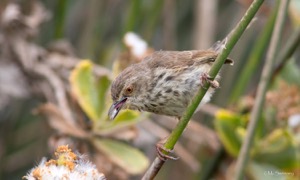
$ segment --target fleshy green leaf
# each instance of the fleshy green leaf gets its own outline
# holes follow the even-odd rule
[[[108,93],[111,81],[107,76],[102,76],[97,79],[93,76],[92,69],[93,64],[89,60],[85,60],[80,62],[72,72],[70,77],[70,81],[73,93],[77,99],[80,105],[89,118],[94,121],[93,130],[100,134],[103,133],[108,133],[118,128],[122,128],[126,126],[135,124],[142,119],[139,112],[135,111],[127,110],[122,110],[118,115],[113,121],[109,120],[107,113],[109,108],[112,103],[110,97],[108,97]]]
[[[243,117],[230,112],[225,110],[221,110],[217,112],[215,122],[215,127],[219,136],[219,137],[226,149],[231,155],[235,157],[238,156],[239,150],[241,146],[242,139],[240,135],[241,131],[242,132],[241,128],[243,127],[242,125],[244,121]]]
[[[111,81],[110,80],[107,76],[103,76],[99,78],[97,82],[97,86],[96,86],[97,88],[99,105],[99,109],[98,109],[100,116],[101,116],[103,112],[106,116],[106,112],[104,112],[106,109],[105,105],[106,97],[107,92],[108,92]]]
[[[123,127],[135,124],[146,117],[146,113],[141,114],[140,112],[136,111],[129,110],[125,109],[127,110],[122,110],[114,120],[109,120],[108,116],[105,116],[106,120],[105,123],[101,124],[101,125],[98,129],[100,134],[103,133],[107,133],[107,131],[115,131],[116,129],[123,128]]]
[[[93,142],[97,149],[106,154],[109,159],[128,172],[128,173],[133,174],[138,174],[143,173],[146,169],[148,167],[149,163],[148,159],[139,150],[127,145],[127,144],[117,141],[105,139],[95,139]]]
[[[73,94],[74,94],[82,108],[89,117],[90,118],[95,121],[99,119],[101,110],[100,109],[99,95],[97,91],[97,89],[95,85],[95,80],[92,74],[92,64],[89,60],[85,60],[80,62],[72,72],[70,78],[70,82]]]

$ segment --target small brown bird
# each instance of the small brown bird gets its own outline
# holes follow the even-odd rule
[[[134,64],[122,71],[112,84],[111,89],[111,95],[114,102],[109,110],[109,115],[110,119],[114,119],[121,109],[128,109],[151,112],[157,114],[171,116],[176,116],[179,120],[195,95],[198,91],[200,87],[204,85],[205,81],[210,83],[212,88],[209,88],[200,105],[209,101],[213,93],[215,88],[219,87],[217,80],[213,80],[209,77],[208,73],[220,50],[225,47],[226,40],[221,42],[217,42],[213,47],[208,50],[178,51],[158,51],[144,58],[140,63]],[[159,142],[156,146],[159,158],[164,161],[168,159],[178,159],[171,156],[163,154],[162,150],[169,152],[171,151],[163,147],[163,143]],[[225,63],[233,64],[232,59],[227,59]],[[215,78],[218,79],[219,75]]]
[[[158,51],[144,58],[140,63],[134,64],[122,71],[112,84],[111,89],[111,95],[114,102],[109,111],[109,116],[112,120],[117,116],[118,112],[122,109],[128,108],[133,110],[146,111],[162,115],[173,116],[180,118],[199,89],[203,85],[205,81],[209,82],[213,88],[209,88],[201,103],[203,104],[209,101],[213,93],[215,88],[219,87],[219,83],[216,80],[212,81],[208,75],[208,73],[220,50],[225,45],[222,43],[218,43],[208,50],[178,51]],[[233,64],[232,59],[227,59],[225,63]],[[220,78],[218,75],[216,79]]]

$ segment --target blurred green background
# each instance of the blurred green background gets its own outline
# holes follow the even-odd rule
[[[4,12],[10,3],[17,3],[21,7],[21,11],[25,16],[31,14],[33,5],[37,3],[42,3],[49,14],[48,20],[42,23],[36,34],[25,39],[50,52],[54,43],[62,40],[70,44],[72,57],[83,59],[90,59],[93,63],[112,71],[114,62],[122,61],[122,54],[129,51],[123,41],[124,35],[128,32],[134,32],[147,42],[149,47],[155,50],[180,50],[203,49],[209,48],[215,42],[226,37],[241,18],[252,1],[248,0],[113,0],[105,1],[87,0],[0,0],[0,16],[1,20],[0,33],[0,102],[0,179],[19,179],[24,175],[45,156],[51,157],[51,142],[56,136],[56,131],[51,128],[43,117],[35,115],[31,112],[42,103],[48,102],[47,97],[38,96],[30,91],[18,91],[24,86],[14,86],[21,83],[10,77],[6,63],[11,62],[20,67],[14,60],[14,55],[8,56],[6,37],[11,35],[4,25]],[[269,0],[265,2],[256,17],[237,44],[230,56],[236,62],[233,67],[224,66],[220,82],[221,88],[217,90],[211,103],[217,107],[219,114],[214,115],[208,111],[212,108],[196,113],[194,120],[209,129],[209,134],[220,137],[212,140],[219,145],[215,148],[202,142],[201,138],[209,136],[201,134],[201,128],[196,130],[199,134],[191,133],[183,138],[188,139],[201,139],[199,143],[193,145],[193,140],[183,143],[197,163],[197,170],[179,161],[167,163],[160,173],[157,179],[228,179],[245,133],[245,129],[255,97],[255,93],[269,42],[272,32],[276,15],[278,2]],[[259,126],[262,130],[258,133],[256,142],[253,148],[253,162],[248,169],[248,179],[263,179],[267,177],[261,174],[267,171],[294,172],[293,176],[285,176],[292,179],[300,175],[299,163],[293,162],[299,160],[300,134],[299,116],[300,112],[300,95],[299,50],[295,48],[280,72],[274,75],[274,80],[270,88],[271,97],[267,98],[266,106],[262,111],[265,124]],[[286,44],[299,36],[300,5],[298,0],[292,0],[286,18],[278,51],[279,58]],[[151,162],[155,154],[153,150],[149,152],[148,148],[153,148],[154,144],[149,145],[139,144],[138,148],[149,157]],[[150,116],[156,124],[170,130],[174,125],[165,125],[164,117]],[[145,136],[152,136],[149,132],[143,132],[143,125],[137,124],[139,133]],[[111,176],[127,179],[140,179],[139,175],[129,175],[123,176]],[[295,115],[298,120],[298,125],[289,126],[289,120]],[[219,111],[219,107],[236,112],[233,116]],[[291,104],[285,103],[286,97],[297,100]],[[26,83],[30,84],[38,78],[31,78]],[[279,115],[282,111],[288,113],[284,116]],[[290,92],[283,97],[282,91]],[[154,143],[158,140],[153,138],[150,142]],[[294,46],[300,44],[298,39]],[[273,99],[281,99],[276,103]],[[277,107],[281,102],[283,107]],[[262,149],[266,146],[271,149]],[[69,73],[64,78],[68,79]],[[71,136],[70,141],[75,141]],[[278,158],[284,154],[284,158]],[[23,70],[19,68],[22,74]]]

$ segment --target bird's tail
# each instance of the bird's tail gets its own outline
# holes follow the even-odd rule
[[[233,29],[222,41],[218,41],[212,45],[209,49],[214,51],[218,53],[220,53],[225,47],[226,49],[226,45],[227,43],[228,37],[230,37],[233,32]],[[257,19],[258,18],[253,18],[247,27],[246,30],[248,30]]]
[[[210,50],[212,50],[218,53],[220,53],[225,47],[226,49],[227,38],[227,37],[221,41],[218,41],[211,46]],[[224,63],[226,64],[233,65],[234,65],[234,61],[232,59],[228,58],[227,58]]]
[[[227,37],[225,38],[221,41],[218,41],[212,45],[209,49],[214,51],[218,53],[219,53],[225,48],[226,48],[227,41]]]

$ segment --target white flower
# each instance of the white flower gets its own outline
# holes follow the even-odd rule
[[[84,159],[83,155],[73,153],[67,146],[61,146],[56,149],[55,156],[58,158],[55,160],[52,159],[47,162],[45,157],[41,161],[38,166],[30,170],[30,171],[27,175],[23,177],[23,179],[32,180],[71,180],[75,179],[94,180],[106,180],[105,176],[97,170],[95,165],[88,161]]]
[[[127,32],[124,37],[124,43],[128,46],[130,50],[133,55],[139,58],[142,58],[145,54],[146,52],[148,47],[147,43],[136,34],[132,32]]]

